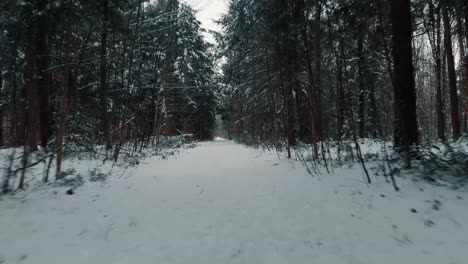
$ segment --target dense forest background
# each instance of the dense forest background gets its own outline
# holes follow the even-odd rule
[[[57,171],[61,170],[62,150],[65,141],[73,149],[88,150],[94,146],[105,146],[106,158],[117,160],[123,146],[130,145],[135,150],[158,144],[159,138],[154,135],[178,135],[191,132],[201,139],[210,138],[217,104],[215,96],[215,78],[212,48],[203,38],[204,32],[191,7],[176,0],[166,0],[151,2],[139,0],[123,1],[108,0],[98,1],[50,1],[46,0],[22,1],[7,0],[1,2],[0,17],[0,45],[1,95],[0,142],[2,146],[16,147],[25,146],[23,160],[26,167],[30,153],[39,150],[57,155]]]
[[[341,142],[369,138],[393,143],[394,148],[409,153],[415,146],[439,142],[448,143],[458,141],[468,129],[468,53],[464,53],[468,40],[468,2],[463,0],[352,0],[334,1],[312,0],[280,0],[268,1],[230,0],[227,14],[218,22],[224,30],[214,33],[217,45],[208,43],[203,36],[207,33],[196,18],[193,8],[177,0],[95,0],[5,0],[0,5],[0,144],[4,147],[22,147],[22,169],[9,170],[2,189],[9,190],[10,175],[23,171],[18,188],[22,188],[25,169],[39,163],[30,156],[40,150],[42,160],[56,158],[56,171],[61,172],[63,152],[68,149],[87,151],[102,148],[105,154],[104,160],[118,160],[123,149],[132,153],[160,144],[161,137],[189,135],[201,140],[212,138],[217,113],[221,115],[227,136],[248,144],[274,146],[278,150],[287,149],[289,157],[296,146],[304,144],[313,151],[313,160],[325,159],[323,142]]]
[[[354,138],[374,138],[391,140],[399,145],[420,143],[456,141],[467,130],[468,100],[467,78],[468,70],[465,49],[467,39],[468,11],[467,1],[433,0],[321,1],[296,0],[292,1],[232,1],[227,15],[222,22],[226,32],[219,39],[227,60],[224,70],[228,93],[230,97],[226,118],[230,120],[231,129],[247,141],[258,141],[274,143],[287,136],[289,145],[296,145],[297,141],[315,143],[330,139],[337,141]]]

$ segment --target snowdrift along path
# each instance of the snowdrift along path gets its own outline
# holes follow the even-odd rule
[[[64,190],[48,188],[32,192],[25,197],[4,198],[0,203],[0,263],[64,263],[68,264],[97,263],[215,264],[236,263],[268,264],[343,263],[386,263],[463,264],[468,260],[468,194],[419,183],[399,180],[403,191],[395,193],[390,185],[379,179],[370,188],[362,182],[362,175],[359,168],[335,170],[335,175],[309,176],[299,164],[293,164],[286,160],[279,161],[275,153],[267,153],[249,149],[229,141],[205,143],[172,159],[162,160],[156,157],[143,164],[130,175],[113,177],[105,183],[88,183],[71,196],[66,196]]]

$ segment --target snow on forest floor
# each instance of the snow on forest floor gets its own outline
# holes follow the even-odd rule
[[[333,175],[324,174],[319,176],[308,175],[300,164],[278,159],[277,154],[249,149],[230,141],[204,142],[198,147],[166,160],[151,158],[123,177],[111,177],[104,183],[88,182],[72,196],[67,196],[62,188],[43,188],[35,191],[2,198],[0,202],[0,264],[19,263],[101,263],[213,264],[236,263],[274,264],[331,263],[374,263],[448,264],[465,263],[468,256],[468,193],[447,189],[409,180],[399,180],[401,192],[395,192],[390,184],[379,178],[370,187],[364,183],[360,168],[336,169]]]

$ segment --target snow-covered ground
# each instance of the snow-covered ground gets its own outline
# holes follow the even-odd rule
[[[272,264],[333,263],[377,263],[446,264],[467,263],[468,255],[468,193],[447,189],[409,180],[399,180],[400,192],[394,192],[392,186],[379,178],[373,178],[375,183],[370,187],[365,184],[359,167],[348,169],[336,169],[334,175],[309,176],[300,164],[278,159],[276,153],[260,152],[228,141],[206,142],[166,161],[153,157],[125,175],[115,175],[104,183],[87,183],[70,196],[65,195],[66,189],[45,188],[4,198],[0,203],[0,263],[45,263],[100,263],[215,264],[238,263]]]

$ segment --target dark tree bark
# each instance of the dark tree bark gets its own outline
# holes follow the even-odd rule
[[[49,95],[50,80],[50,76],[48,72],[49,62],[49,53],[48,20],[48,16],[46,8],[48,4],[48,0],[37,0],[37,4],[38,16],[36,24],[37,30],[35,42],[36,48],[36,62],[37,90],[39,113],[40,139],[42,147],[46,147],[51,134]]]
[[[358,52],[358,73],[359,89],[358,112],[359,116],[358,127],[359,138],[365,138],[366,136],[365,132],[366,126],[366,121],[365,123],[366,116],[365,107],[366,89],[364,81],[364,66],[365,60],[364,62],[363,47],[363,38],[364,38],[363,34],[362,25],[359,25],[360,29],[358,31],[358,38],[357,42]]]
[[[314,155],[315,158],[318,159],[318,148],[317,143],[323,133],[319,132],[322,128],[320,120],[317,99],[317,89],[316,84],[314,80],[314,73],[312,67],[312,62],[310,52],[310,46],[306,27],[305,26],[304,1],[300,0],[297,6],[297,10],[295,15],[298,19],[297,23],[299,28],[300,28],[301,36],[304,46],[303,54],[306,59],[306,66],[309,85],[307,100],[308,109],[310,113],[311,118],[312,134],[312,139]],[[321,67],[319,62],[316,66]]]
[[[316,10],[314,22],[315,47],[315,67],[316,83],[315,102],[316,108],[317,132],[317,136],[320,141],[326,140],[325,139],[323,109],[322,100],[324,89],[322,79],[322,37],[321,39],[322,32],[321,28],[322,20],[322,5],[321,1],[316,1]]]
[[[3,106],[0,106],[0,146],[3,146],[3,140],[4,142],[3,135],[4,126],[3,122],[4,116],[3,110]],[[0,100],[3,100],[3,72],[1,67],[0,70]]]
[[[448,71],[449,83],[450,107],[453,138],[456,141],[461,135],[459,112],[458,98],[457,91],[457,82],[456,77],[454,56],[453,53],[451,27],[448,11],[447,0],[441,0],[442,11],[443,15],[444,29],[444,40]]]
[[[107,69],[107,49],[108,35],[109,13],[109,0],[102,0],[103,7],[102,12],[103,17],[102,18],[101,41],[100,52],[100,93],[101,115],[101,123],[106,149],[109,150],[112,148],[112,145],[110,129],[111,129],[110,122],[108,114],[108,109],[107,96],[108,92]]]
[[[11,77],[11,85],[10,96],[11,100],[10,113],[11,117],[10,118],[10,123],[11,125],[9,133],[10,133],[10,139],[9,144],[13,146],[15,146],[19,144],[19,138],[17,132],[18,121],[17,116],[17,89],[16,72],[16,68],[13,62],[10,79]]]
[[[288,146],[296,146],[296,124],[295,107],[295,103],[293,93],[295,83],[293,59],[295,56],[295,50],[291,49],[292,43],[288,43],[290,48],[289,47],[286,53],[287,55],[286,62],[287,60],[286,78],[286,82],[285,86],[286,90],[286,98],[287,120],[287,130],[288,128],[287,134]]]
[[[344,101],[345,99],[345,95],[343,81],[343,63],[344,57],[343,59],[342,52],[337,52],[336,51],[337,81],[337,92],[336,90],[337,98],[337,102],[336,100],[337,108],[337,141],[341,141],[345,132],[343,130],[345,122],[345,105]],[[340,51],[342,50],[343,43],[343,39],[340,37],[339,46]]]
[[[35,151],[37,148],[38,137],[37,132],[39,130],[38,109],[37,79],[35,75],[36,71],[36,62],[37,52],[35,43],[36,31],[36,26],[33,18],[33,14],[31,11],[26,23],[28,25],[27,34],[26,62],[25,82],[26,94],[26,103],[25,118],[26,140],[30,151]]]
[[[416,99],[414,74],[412,52],[412,18],[410,0],[391,0],[391,7],[392,35],[393,50],[394,70],[395,117],[395,135],[394,139],[395,147],[405,147],[409,148],[410,146],[418,143],[418,134],[416,108]]]
[[[444,113],[443,93],[442,66],[442,61],[441,42],[442,44],[441,35],[441,19],[440,8],[438,8],[437,13],[438,13],[437,17],[437,21],[432,23],[436,26],[435,35],[436,33],[435,40],[435,44],[434,57],[435,61],[436,81],[437,81],[436,88],[436,104],[437,126],[438,136],[441,141],[444,142],[446,141],[446,135],[445,131],[446,123]]]
[[[464,114],[465,112],[464,120],[465,124],[464,129],[465,133],[468,133],[468,53],[466,49],[468,48],[468,0],[464,0],[461,5],[463,10],[462,10],[464,14],[464,20],[465,24],[464,37],[466,42],[465,49],[462,54],[463,56],[463,61],[464,81],[464,93],[465,97]]]
[[[296,146],[296,113],[294,96],[293,94],[295,82],[294,61],[297,55],[296,44],[293,40],[295,20],[293,13],[297,12],[291,0],[279,0],[275,8],[275,13],[277,13],[276,29],[279,35],[279,37],[275,45],[278,55],[280,74],[280,78],[282,87],[283,99],[283,103],[285,111],[285,120],[284,124],[286,137],[288,145],[288,157],[291,158],[291,147]]]
[[[433,60],[434,60],[435,91],[435,111],[437,123],[437,136],[442,142],[446,142],[445,129],[444,107],[443,98],[443,93],[442,88],[443,84],[442,73],[442,66],[443,58],[441,48],[442,48],[441,43],[442,43],[441,36],[441,10],[440,5],[435,6],[432,0],[427,3],[429,3],[429,7],[428,20],[426,26],[428,37],[429,43],[431,47]]]
[[[65,57],[64,75],[63,84],[63,89],[60,107],[60,119],[59,126],[57,131],[56,140],[57,159],[56,166],[56,172],[58,175],[61,171],[62,166],[63,150],[63,146],[65,133],[66,121],[69,108],[69,94],[70,76],[71,72],[70,65],[72,62],[72,58],[71,54],[72,50],[72,34],[70,28],[67,34],[67,45]],[[47,179],[44,180],[47,181]]]

